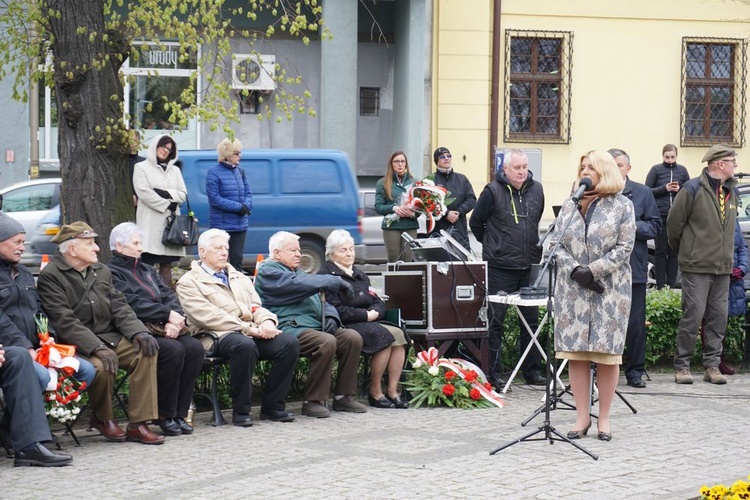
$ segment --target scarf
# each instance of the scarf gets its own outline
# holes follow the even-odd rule
[[[353,274],[353,268],[351,267],[346,267],[335,261],[331,261],[346,274],[351,277]]]
[[[601,197],[596,189],[594,189],[589,191],[585,191],[580,201],[579,209],[583,217],[585,217],[588,209],[592,202]]]

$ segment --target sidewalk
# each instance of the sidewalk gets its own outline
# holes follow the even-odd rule
[[[524,428],[519,424],[540,405],[543,391],[527,386],[514,386],[503,409],[462,410],[446,409],[377,410],[359,415],[336,413],[322,421],[299,415],[300,403],[290,404],[298,419],[287,424],[258,421],[257,407],[253,412],[255,424],[252,428],[208,427],[209,413],[197,415],[194,435],[169,438],[165,445],[153,447],[131,443],[109,443],[94,433],[79,430],[84,446],[76,448],[69,436],[61,436],[62,445],[74,456],[74,465],[60,469],[12,468],[12,460],[0,459],[0,497],[17,499],[53,497],[67,492],[82,498],[358,498],[403,498],[676,499],[695,498],[702,485],[727,484],[750,475],[750,374],[734,375],[724,387],[704,383],[696,372],[693,386],[675,385],[672,374],[653,375],[646,389],[636,390],[625,385],[623,376],[619,388],[639,413],[633,414],[617,397],[613,405],[611,443],[597,441],[594,426],[580,444],[600,457],[596,461],[566,442],[521,442],[490,457],[489,451],[543,425],[543,414]],[[575,420],[572,410],[551,411],[551,424],[565,435]]]

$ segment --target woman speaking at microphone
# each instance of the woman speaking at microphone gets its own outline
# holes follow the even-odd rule
[[[576,426],[566,435],[570,439],[579,439],[586,435],[591,425],[589,410],[591,362],[596,363],[599,397],[598,440],[611,441],[610,408],[617,384],[625,339],[630,306],[631,278],[629,259],[634,244],[635,234],[634,210],[631,202],[621,194],[624,182],[613,157],[605,151],[592,151],[581,160],[580,177],[591,181],[590,187],[585,190],[578,204],[571,198],[565,201],[559,215],[551,241],[561,240],[556,254],[557,272],[554,300],[556,358],[569,360],[569,376],[577,413]],[[572,217],[572,221],[564,234],[560,234],[567,220]]]

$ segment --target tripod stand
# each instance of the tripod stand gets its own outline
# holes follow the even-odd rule
[[[561,441],[569,443],[585,453],[597,461],[599,456],[589,451],[557,430],[551,425],[550,416],[552,396],[551,391],[553,384],[556,395],[557,373],[556,364],[549,335],[546,341],[547,363],[545,373],[546,382],[545,389],[544,423],[535,430],[521,437],[500,446],[490,451],[490,456],[517,443],[528,441],[549,441],[551,445],[556,441]],[[548,270],[548,286],[546,292],[548,313],[553,310],[552,296],[553,284],[553,268],[552,264],[563,235],[571,224],[575,215],[575,209],[567,219],[558,239],[545,261],[541,273],[531,289],[521,289],[520,296],[535,297],[543,293],[539,286],[544,276],[544,271]],[[577,207],[584,188],[584,181],[572,199]],[[540,245],[547,239],[546,235]],[[543,436],[534,437],[542,433]]]

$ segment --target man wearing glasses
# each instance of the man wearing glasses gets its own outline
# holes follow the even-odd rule
[[[434,176],[435,184],[447,189],[454,200],[447,207],[448,211],[446,215],[436,222],[434,230],[430,234],[440,234],[440,230],[445,230],[470,252],[470,246],[466,216],[474,207],[476,203],[476,197],[470,182],[465,175],[455,172],[452,166],[452,155],[446,147],[439,147],[434,152],[433,157],[437,170]]]
[[[678,260],[682,273],[682,307],[683,315],[679,323],[674,362],[676,384],[693,384],[693,378],[690,372],[690,360],[696,348],[696,336],[703,318],[705,318],[705,340],[703,346],[704,381],[716,384],[726,384],[727,379],[719,370],[720,359],[727,322],[728,296],[729,285],[734,263],[734,239],[737,209],[736,181],[733,177],[736,166],[736,152],[729,145],[717,144],[708,149],[701,162],[707,163],[700,176],[687,181],[677,194],[667,220],[667,231],[669,246],[678,252]]]
[[[482,244],[482,259],[488,263],[488,292],[494,294],[500,292],[511,293],[530,285],[531,270],[532,264],[538,264],[541,258],[541,249],[537,248],[539,224],[544,208],[544,195],[542,185],[534,179],[528,168],[528,156],[520,149],[513,149],[505,156],[502,170],[497,170],[495,178],[482,191],[474,209],[470,222],[471,231]],[[501,350],[504,333],[504,320],[508,305],[491,303],[490,307],[492,314],[489,330],[490,335],[491,379],[499,392],[506,384],[501,375]],[[545,385],[545,379],[541,374],[541,352],[531,347],[522,365],[522,370],[526,383],[532,385]],[[535,331],[538,325],[538,307],[520,307],[521,311],[530,328]],[[530,335],[519,318],[520,340],[520,353],[524,352],[531,341]]]

